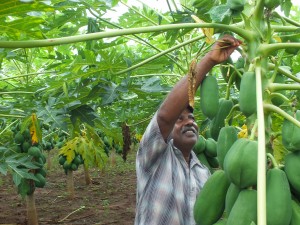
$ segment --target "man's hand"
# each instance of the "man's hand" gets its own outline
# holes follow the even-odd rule
[[[228,35],[224,35],[221,39],[217,40],[216,42],[213,46],[210,52],[206,54],[206,58],[207,56],[209,60],[215,64],[218,64],[224,61],[229,58],[229,57],[233,52],[236,48],[243,42],[237,39],[232,36]]]

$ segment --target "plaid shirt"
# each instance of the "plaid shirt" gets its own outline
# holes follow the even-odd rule
[[[191,158],[190,165],[187,164],[180,150],[174,147],[172,139],[165,143],[157,123],[157,117],[155,115],[146,130],[141,141],[139,149],[137,153],[136,165],[137,179],[137,199],[135,225],[194,225],[195,223],[193,216],[193,208],[197,195],[210,175],[209,170],[199,162],[194,152],[191,153]]]

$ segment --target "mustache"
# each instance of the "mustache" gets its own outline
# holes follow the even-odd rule
[[[182,129],[182,133],[184,133],[188,131],[194,131],[192,132],[197,133],[197,130],[192,126],[184,126]]]

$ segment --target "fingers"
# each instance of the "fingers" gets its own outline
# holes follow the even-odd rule
[[[237,47],[242,44],[242,41],[233,37],[234,36],[228,35],[224,35],[221,40],[224,44],[224,45],[227,44],[227,45],[230,44],[232,48],[233,47]]]

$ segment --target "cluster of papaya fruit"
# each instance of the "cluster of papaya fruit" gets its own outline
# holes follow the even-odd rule
[[[198,225],[248,225],[257,223],[257,165],[257,157],[258,145],[256,140],[251,140],[247,138],[238,138],[238,130],[232,126],[226,126],[221,129],[219,137],[216,144],[216,158],[219,164],[203,187],[196,200],[194,207],[194,216],[195,220]],[[266,199],[267,225],[293,225],[300,224],[300,150],[293,145],[293,149],[285,157],[285,166],[280,168],[270,154],[271,162],[266,171],[258,171],[261,172],[266,172]],[[205,142],[202,136],[194,147],[199,148],[200,145],[203,150],[201,154],[205,154],[206,148],[202,146]],[[293,127],[296,128],[300,133],[300,128]]]
[[[268,167],[263,171],[258,171],[257,167],[258,143],[254,136],[250,138],[238,136],[240,129],[226,122],[228,116],[234,106],[232,100],[223,98],[219,99],[218,88],[218,84],[216,78],[212,76],[207,76],[202,83],[200,89],[201,109],[204,115],[210,120],[209,131],[205,137],[200,134],[198,140],[193,149],[200,161],[209,168],[212,174],[197,197],[194,207],[194,217],[197,225],[255,225],[257,221],[257,179],[258,173],[266,173],[266,216],[268,225],[293,225],[300,224],[300,134],[300,128],[289,120],[285,119],[282,126],[282,144],[289,151],[284,157],[284,164],[279,166],[271,153],[267,153],[269,162],[267,163]],[[256,111],[255,77],[254,72],[244,72],[242,77],[239,95],[239,108],[243,115],[250,118]],[[296,120],[300,121],[300,110],[298,110],[290,116],[293,116]],[[211,163],[212,158],[215,162]]]
[[[97,132],[99,136],[102,140],[104,144],[104,149],[107,156],[109,156],[111,150],[114,149],[117,154],[122,154],[123,150],[122,146],[117,142],[118,141],[113,140],[110,142],[108,137],[105,133],[101,131],[97,131]]]
[[[26,153],[30,156],[32,157],[32,163],[38,167],[37,169],[32,169],[31,168],[30,173],[32,173],[35,178],[36,179],[22,179],[21,183],[22,184],[18,186],[18,191],[21,195],[25,194],[29,195],[33,193],[36,187],[41,188],[45,187],[46,181],[46,171],[44,167],[44,166],[46,162],[46,157],[43,153],[42,150],[42,146],[38,144],[32,144],[31,136],[29,128],[27,128],[23,130],[20,129],[20,126],[16,126],[14,130],[13,129],[14,135],[14,141],[15,143],[14,148],[16,152],[21,153]],[[19,168],[23,167],[24,166],[20,165]]]
[[[67,174],[68,170],[75,171],[76,171],[81,164],[84,164],[84,161],[81,155],[76,152],[75,151],[75,155],[71,161],[70,163],[67,159],[67,156],[62,154],[60,155],[59,156],[59,163],[63,168],[66,174]]]

